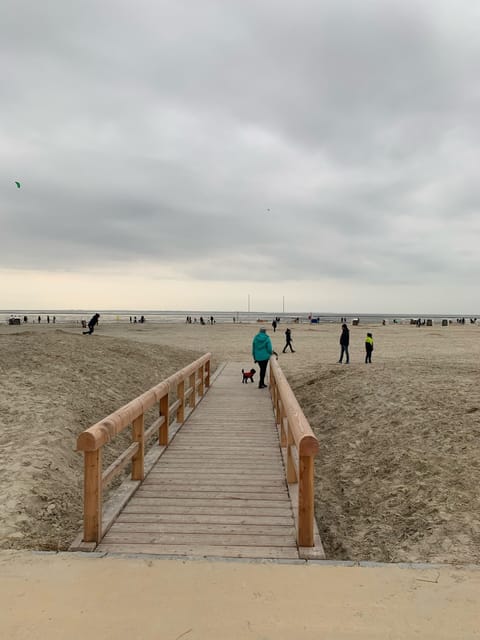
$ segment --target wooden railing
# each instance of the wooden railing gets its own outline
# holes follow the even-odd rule
[[[270,388],[277,424],[280,430],[281,447],[285,449],[285,456],[286,476],[292,498],[298,502],[296,517],[298,545],[304,547],[313,547],[315,543],[314,528],[314,460],[319,448],[318,442],[276,359],[273,356],[270,360]]]
[[[203,356],[81,433],[77,440],[77,451],[84,451],[84,516],[83,541],[99,543],[102,537],[103,490],[131,461],[131,479],[140,481],[144,479],[145,471],[144,467],[145,443],[158,431],[158,445],[167,447],[169,440],[169,429],[171,418],[175,413],[175,422],[180,424],[184,423],[186,408],[194,409],[198,398],[204,395],[210,384],[210,363],[211,354],[207,353]],[[102,473],[102,447],[131,425],[132,427],[132,444]],[[144,428],[144,414],[157,403],[159,407],[159,416],[148,429]],[[177,399],[171,403],[169,398],[174,390]]]

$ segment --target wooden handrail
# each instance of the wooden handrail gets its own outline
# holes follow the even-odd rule
[[[287,380],[276,359],[273,356],[270,360],[270,390],[274,407],[277,424],[280,430],[281,447],[286,449],[286,475],[288,484],[298,484],[297,539],[299,546],[308,547],[314,546],[314,459],[319,449],[319,444]],[[292,448],[295,447],[297,456]]]
[[[169,434],[170,416],[174,416],[176,422],[180,425],[184,423],[186,400],[190,409],[194,409],[197,403],[197,398],[202,397],[210,385],[210,368],[211,354],[207,353],[157,385],[84,431],[77,438],[77,451],[84,451],[84,520],[83,541],[99,543],[102,537],[103,488],[132,460],[132,481],[144,480],[144,467],[145,443],[154,432],[158,432],[158,442],[160,446],[168,446]],[[103,446],[124,430],[132,424],[132,443],[102,474],[102,454]],[[143,415],[157,403],[159,410],[159,416],[149,428],[145,428]],[[174,402],[170,402],[171,391],[178,397]]]

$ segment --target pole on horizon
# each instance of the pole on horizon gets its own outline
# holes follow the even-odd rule
[[[248,313],[250,313],[250,294],[248,294]]]

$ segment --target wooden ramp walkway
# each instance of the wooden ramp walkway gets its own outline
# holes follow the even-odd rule
[[[258,389],[257,384],[241,384],[241,363],[228,363],[216,378],[206,396],[188,419],[98,546],[98,552],[161,554],[180,556],[298,559],[294,519],[286,482],[278,434],[268,389]]]

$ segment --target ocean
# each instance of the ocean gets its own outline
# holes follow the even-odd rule
[[[27,316],[28,322],[37,323],[39,315],[42,323],[46,323],[48,315],[52,323],[55,316],[55,324],[80,324],[82,320],[88,321],[95,312],[100,313],[102,322],[109,323],[117,322],[122,323],[130,323],[130,319],[139,321],[143,314],[146,323],[185,323],[188,316],[200,323],[201,316],[207,324],[212,316],[216,323],[255,323],[261,321],[270,322],[275,318],[280,318],[281,323],[290,322],[309,323],[311,317],[319,323],[338,323],[345,317],[349,323],[353,318],[358,318],[362,324],[381,324],[384,319],[390,324],[395,320],[400,323],[408,322],[413,318],[432,319],[435,324],[443,319],[454,320],[463,316],[432,314],[355,314],[349,313],[295,312],[284,313],[276,312],[241,311],[185,310],[96,310],[48,310],[44,309],[32,310],[7,309],[0,311],[0,321],[8,322],[11,317],[19,317],[23,324],[23,318]],[[470,316],[465,321],[469,322]]]

